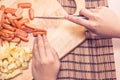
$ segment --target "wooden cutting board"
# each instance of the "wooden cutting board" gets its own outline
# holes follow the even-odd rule
[[[39,19],[33,19],[35,20],[30,23],[32,23],[38,27],[45,27],[47,31],[47,36],[49,41],[52,46],[57,52],[59,56],[59,58],[61,58],[73,49],[78,45],[85,40],[85,29],[81,26],[73,23],[66,20],[55,20],[45,19],[47,20]],[[24,0],[11,0],[13,1],[6,0],[2,0],[0,4],[4,4],[9,7],[13,7],[15,8],[17,7],[17,3],[22,2],[31,2],[35,11],[35,16],[63,16],[67,14],[67,13],[61,6],[57,1],[58,0],[26,0],[28,1]],[[32,79],[31,70],[31,62],[29,67],[29,69],[23,72],[23,74],[19,76],[12,80],[30,80]],[[79,14],[79,12],[81,8],[85,8],[85,1],[83,0],[75,0],[76,4],[76,10],[75,14]],[[21,45],[27,46],[32,48],[33,44],[33,42],[34,38],[31,36],[29,36],[30,39],[29,43],[21,43]],[[25,13],[24,16],[27,16]]]
[[[75,24],[66,20],[51,20],[47,19],[49,20],[39,20],[39,24],[47,28],[48,34],[47,36],[50,43],[57,52],[60,58],[61,58],[70,51],[83,41],[85,38],[85,33],[84,35],[85,30],[82,26]],[[45,7],[41,9],[40,13],[38,12],[37,11],[35,15],[42,16],[63,16],[67,14],[67,13],[61,6],[57,1],[58,0],[51,0],[50,2],[47,0],[40,0],[40,2],[37,2],[42,6],[40,7]],[[80,9],[85,7],[85,3],[84,0],[75,0],[77,7],[75,14],[79,14]]]

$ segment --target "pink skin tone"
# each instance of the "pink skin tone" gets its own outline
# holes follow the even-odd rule
[[[80,24],[78,25],[83,25],[86,29],[95,34],[99,36],[106,37],[115,38],[119,38],[120,36],[120,17],[110,9],[106,7],[99,7],[95,9],[81,9],[80,11],[80,15],[82,15],[88,18],[88,20],[80,18],[81,17],[76,17],[69,15],[65,16],[66,19],[75,23]],[[50,45],[45,35],[37,35],[39,36],[35,38],[34,43],[33,49],[32,66],[32,73],[35,80],[55,80],[57,79],[57,75],[59,71],[60,66],[60,62],[58,56],[56,52]]]
[[[106,7],[99,7],[95,9],[88,9],[90,10],[86,9],[81,9],[80,14],[88,18],[88,20],[83,19],[79,17],[70,16],[70,15],[65,16],[66,19],[71,21],[80,25],[82,25],[87,29],[93,33],[99,36],[106,37],[110,37],[119,38],[120,36],[120,17],[114,12],[110,9]]]
[[[41,36],[40,34],[39,36],[35,38],[34,43],[33,51],[32,66],[32,73],[35,80],[56,80],[58,72],[59,72],[60,64],[60,62],[58,56],[56,52],[50,45],[45,35]]]

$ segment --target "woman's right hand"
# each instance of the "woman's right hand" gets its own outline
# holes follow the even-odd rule
[[[97,35],[104,37],[111,37],[120,38],[120,17],[110,9],[106,7],[99,7],[95,9],[81,9],[80,14],[81,15],[82,15],[88,18],[88,20],[83,19],[79,17],[70,16],[70,15],[64,17],[67,19],[73,22],[84,26],[85,28],[94,33]]]

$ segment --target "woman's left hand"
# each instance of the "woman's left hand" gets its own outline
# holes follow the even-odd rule
[[[35,80],[56,80],[57,76],[60,66],[60,62],[58,56],[56,52],[50,45],[45,35],[41,36],[42,35],[37,35],[39,36],[35,38],[34,43],[33,51],[32,66],[32,73]]]

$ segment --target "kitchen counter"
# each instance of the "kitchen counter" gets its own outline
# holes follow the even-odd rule
[[[118,38],[114,38],[112,39],[113,43],[113,47],[115,60],[116,72],[117,80],[120,80],[120,39]],[[112,10],[113,9],[120,17],[120,4],[119,6],[120,1],[118,0],[108,0],[109,6]]]

